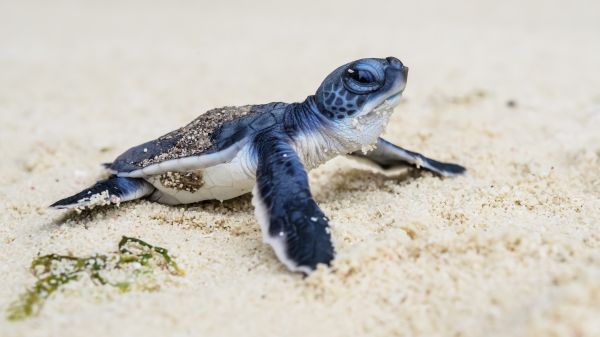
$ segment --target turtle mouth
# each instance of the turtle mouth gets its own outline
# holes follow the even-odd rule
[[[387,92],[392,92],[387,95],[383,95],[370,106],[366,106],[363,111],[365,112],[359,115],[369,115],[373,113],[380,113],[383,111],[387,111],[391,112],[395,106],[399,103],[401,96],[404,90],[404,86],[405,82],[397,81],[394,86]]]
[[[394,108],[399,102],[403,91],[401,90],[389,96],[383,100],[370,111],[367,114],[375,113],[380,112],[384,110],[390,110]]]
[[[395,106],[399,103],[402,93],[402,91],[400,91],[390,96],[384,100],[382,104],[385,104]]]

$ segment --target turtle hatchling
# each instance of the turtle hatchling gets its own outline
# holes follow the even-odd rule
[[[211,199],[226,200],[251,192],[256,217],[261,226],[264,241],[271,245],[277,257],[291,271],[310,273],[319,263],[330,264],[335,254],[329,228],[329,220],[314,200],[310,192],[307,171],[339,155],[343,155],[369,162],[385,172],[408,164],[443,176],[452,176],[464,173],[466,169],[460,165],[440,162],[397,146],[380,137],[406,85],[408,69],[397,57],[359,59],[341,66],[328,75],[314,94],[297,103],[276,102],[265,104],[218,108],[206,112],[187,125],[153,140],[131,148],[119,156],[111,163],[105,165],[112,175],[79,193],[54,203],[53,208],[82,208],[105,204],[115,204],[141,198],[171,205],[192,203]]]

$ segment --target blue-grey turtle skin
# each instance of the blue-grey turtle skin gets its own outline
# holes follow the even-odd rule
[[[368,104],[376,100],[387,93],[395,84],[398,77],[403,78],[405,82],[408,70],[397,58],[389,57],[385,59],[362,59],[342,66],[333,71],[323,82],[317,91],[314,97],[319,113],[331,120],[340,120],[351,117],[360,111]]]
[[[308,273],[321,263],[329,264],[335,256],[329,229],[329,221],[312,197],[305,166],[311,168],[332,157],[327,155],[327,148],[335,147],[337,154],[346,154],[354,158],[368,161],[385,170],[408,164],[434,172],[443,176],[463,174],[466,168],[456,164],[439,162],[393,144],[375,135],[373,149],[366,153],[359,151],[361,142],[339,136],[349,130],[349,121],[369,113],[387,102],[396,101],[404,90],[408,69],[395,57],[361,59],[341,66],[328,75],[315,93],[299,103],[276,103],[248,106],[238,115],[223,118],[212,127],[205,127],[212,121],[210,112],[199,117],[187,126],[154,140],[129,149],[106,166],[116,174],[75,195],[56,202],[52,207],[67,208],[93,193],[104,191],[125,201],[148,196],[152,199],[159,191],[143,177],[130,177],[126,175],[163,160],[219,153],[248,138],[251,157],[255,165],[255,205],[263,230],[280,259],[290,270]],[[207,138],[196,144],[189,141],[186,133],[199,125],[210,131]],[[317,144],[309,149],[301,146],[306,143]]]
[[[314,269],[318,263],[328,263],[334,258],[334,250],[328,228],[329,221],[313,199],[309,187],[307,173],[300,159],[290,144],[284,131],[275,129],[259,133],[255,140],[255,148],[258,160],[257,173],[257,193],[260,197],[263,209],[267,210],[268,232],[269,237],[281,237],[285,239],[286,258],[292,260],[296,270],[302,271]]]
[[[463,174],[466,168],[458,164],[441,162],[427,157],[419,153],[404,149],[387,141],[382,138],[378,138],[374,149],[365,154],[360,151],[353,152],[349,155],[361,159],[365,159],[376,165],[383,170],[390,170],[407,164],[412,165],[443,176],[451,176]]]

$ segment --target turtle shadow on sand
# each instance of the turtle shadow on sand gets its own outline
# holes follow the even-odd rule
[[[164,205],[143,199],[130,202],[117,207],[113,205],[101,206],[92,209],[86,208],[79,211],[70,210],[54,218],[48,225],[55,226],[62,226],[70,223],[80,226],[85,226],[98,219],[98,214],[105,217],[118,216],[118,212],[126,212],[130,209],[144,203],[151,203],[160,207],[169,208],[173,207],[187,211],[203,211],[213,213],[217,215],[226,215],[232,212],[253,212],[252,199],[252,194],[248,193],[235,198],[221,201],[215,200],[207,200],[194,203],[174,206]],[[345,198],[346,194],[371,190],[389,190],[387,182],[392,181],[401,185],[427,174],[417,169],[407,168],[398,170],[395,174],[384,174],[359,168],[351,168],[337,171],[327,176],[327,186],[314,186],[315,193],[321,202],[328,202]]]
[[[52,219],[49,225],[56,226],[65,226],[71,223],[79,225],[87,226],[87,223],[94,221],[99,214],[106,215],[115,214],[123,209],[123,208],[134,207],[139,203],[146,202],[143,200],[139,200],[128,204],[122,207],[117,207],[113,205],[99,206],[91,209],[87,208],[79,210],[71,209],[66,210],[64,213],[59,215]]]
[[[145,203],[150,203],[159,207],[183,209],[185,211],[197,211],[201,210],[213,213],[217,215],[226,215],[232,212],[247,212],[252,211],[253,207],[251,203],[252,195],[249,193],[231,199],[222,201],[214,200],[207,200],[194,203],[171,206],[154,202],[144,199],[135,200],[119,206],[112,205],[98,206],[91,209],[89,208],[78,210],[71,209],[53,219],[50,225],[58,226],[67,225],[67,223],[76,223],[84,226],[88,223],[96,220],[97,215],[101,214],[105,216],[110,217],[114,215],[118,216],[118,212],[125,212],[130,208],[138,207],[138,205]]]
[[[348,195],[353,195],[357,192],[373,191],[377,190],[390,191],[389,182],[392,182],[399,186],[406,184],[423,176],[430,174],[417,169],[407,168],[400,169],[392,174],[385,174],[368,169],[356,168],[352,168],[338,171],[330,175],[326,185],[315,189],[315,194],[320,202],[329,202],[344,198]]]
[[[314,186],[315,193],[320,202],[329,202],[340,199],[356,192],[375,190],[389,190],[388,182],[392,181],[399,185],[405,184],[422,176],[429,174],[417,169],[407,167],[402,168],[391,174],[385,174],[368,169],[354,168],[335,171],[328,175],[326,185]],[[194,203],[171,206],[158,203],[143,199],[132,201],[117,207],[113,205],[99,206],[91,209],[87,208],[78,211],[70,210],[58,216],[52,220],[51,225],[60,226],[70,223],[86,226],[86,224],[95,220],[97,215],[101,214],[109,217],[113,215],[118,216],[118,212],[126,212],[128,208],[133,208],[143,203],[151,203],[161,207],[182,209],[187,212],[204,211],[220,215],[227,215],[233,212],[253,212],[252,199],[252,194],[248,193],[225,201],[207,200]]]

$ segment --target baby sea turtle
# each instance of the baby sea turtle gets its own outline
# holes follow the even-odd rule
[[[361,59],[341,66],[327,76],[314,95],[310,95],[301,103],[273,103],[213,109],[201,115],[189,124],[163,136],[130,149],[105,166],[112,174],[108,179],[99,181],[91,187],[51,205],[55,208],[76,208],[91,207],[98,204],[113,204],[145,197],[151,200],[170,205],[191,203],[211,199],[223,200],[233,198],[252,191],[256,217],[262,228],[264,241],[272,246],[277,256],[290,270],[309,273],[320,263],[328,264],[335,256],[328,225],[329,220],[311,197],[306,169],[311,169],[339,155],[346,155],[371,162],[384,171],[408,164],[445,176],[461,175],[466,169],[459,165],[439,162],[397,146],[379,137],[385,126],[406,85],[408,69],[395,57]]]

